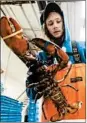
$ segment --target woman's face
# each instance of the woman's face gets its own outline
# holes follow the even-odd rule
[[[46,20],[46,25],[48,30],[50,34],[56,38],[60,38],[62,35],[64,30],[63,27],[63,22],[61,17],[60,14],[59,14],[56,12],[51,12]]]

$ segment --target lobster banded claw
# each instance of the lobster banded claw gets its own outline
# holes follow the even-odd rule
[[[27,62],[35,59],[36,59],[35,57],[30,51],[29,47],[30,47],[29,43],[28,39],[29,40],[28,38],[24,36],[23,31],[21,27],[17,22],[17,21],[12,18],[8,18],[5,16],[4,16],[0,18],[0,27],[1,27],[0,31],[0,35],[5,43],[18,57],[26,64],[29,63]]]
[[[23,37],[23,31],[20,25],[12,18],[7,18],[6,16],[2,16],[4,17],[0,18],[0,24],[1,30],[0,31],[0,35],[3,39],[5,43],[14,53],[18,55],[23,56],[28,49],[28,39]],[[14,27],[14,32],[13,30]]]

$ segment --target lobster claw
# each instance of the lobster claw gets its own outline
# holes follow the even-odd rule
[[[4,16],[0,18],[0,27],[1,27],[0,31],[0,35],[7,46],[18,56],[23,57],[23,58],[28,60],[30,59],[34,59],[33,55],[30,53],[29,52],[29,45],[28,40],[30,39],[28,39],[25,37],[24,37],[22,28],[21,27],[13,18],[8,18],[5,16]]]
[[[13,33],[12,26],[13,23],[15,30],[14,28],[14,32],[21,30],[21,27],[19,25],[13,18],[8,18],[5,16],[4,16],[0,18],[0,25],[1,29],[0,32],[0,36],[3,38]],[[22,35],[22,33],[19,34]],[[21,32],[22,32],[23,31],[21,31]]]
[[[35,38],[30,41],[38,47],[45,51],[50,55],[54,55],[55,53],[55,47],[52,43],[40,38]]]
[[[0,19],[0,24],[1,30],[0,31],[0,35],[3,39],[5,43],[8,47],[12,49],[12,51],[16,53],[16,54],[23,55],[26,51],[28,49],[27,42],[28,40],[24,38],[23,37],[23,31],[20,25],[12,18],[8,18],[5,16]]]
[[[62,67],[62,68],[66,66],[69,60],[69,58],[67,54],[57,45],[53,42],[44,40],[44,39],[39,38],[35,38],[31,40],[32,43],[36,45],[36,46],[40,48],[46,52],[50,55],[52,56],[56,56],[57,57],[59,61],[58,61],[60,65],[60,67]],[[62,64],[60,64],[60,63],[61,63]]]

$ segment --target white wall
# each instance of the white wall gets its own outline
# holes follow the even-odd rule
[[[66,23],[67,21],[70,30],[71,36],[71,38],[72,40],[85,41],[85,1],[78,1],[74,2],[65,2],[61,3],[61,7],[64,12],[66,19]]]
[[[26,75],[28,69],[27,68],[16,55],[12,52],[11,51],[5,44],[2,39],[1,41],[1,67],[4,71],[5,72],[1,74],[1,81],[3,84],[4,89],[5,89],[3,93],[2,94],[6,96],[8,96],[12,98],[17,99],[22,92],[26,89],[25,87],[25,83],[26,77],[27,73]],[[21,98],[22,101],[22,97],[23,99],[25,95],[24,94]]]

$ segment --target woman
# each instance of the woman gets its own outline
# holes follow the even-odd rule
[[[72,54],[72,46],[70,36],[68,29],[65,24],[64,16],[63,12],[59,6],[56,3],[52,2],[54,3],[49,3],[46,7],[40,18],[40,20],[42,27],[43,28],[46,35],[50,40],[51,41],[55,43],[61,47],[69,56],[71,62],[73,63],[75,62]],[[85,63],[86,59],[85,58],[85,49],[80,46],[81,45],[77,43],[78,52],[80,55],[80,61],[84,63]],[[46,53],[42,51],[42,52],[39,53],[38,56],[40,60],[42,60],[53,61],[51,56],[50,58],[49,58]]]

